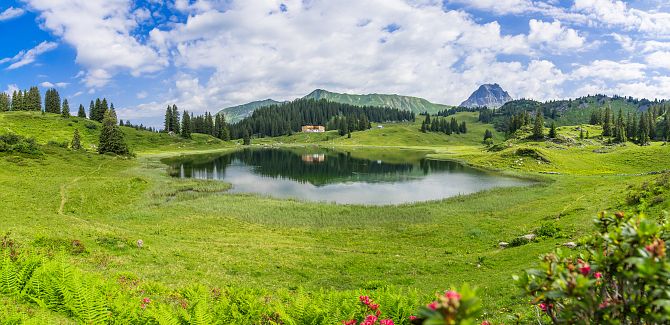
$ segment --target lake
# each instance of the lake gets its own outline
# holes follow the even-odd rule
[[[281,149],[277,148],[248,149],[213,155],[190,155],[163,161],[169,165],[168,172],[172,177],[217,180],[232,183],[231,193],[254,193],[277,198],[292,198],[300,200],[330,202],[345,204],[387,205],[437,200],[455,196],[473,193],[493,188],[528,185],[527,181],[469,167],[453,161],[434,160],[425,158],[426,152],[391,150],[375,153],[368,150],[338,151],[314,147],[310,148]]]

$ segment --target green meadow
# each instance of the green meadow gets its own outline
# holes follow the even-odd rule
[[[530,186],[490,190],[443,200],[395,206],[340,205],[227,193],[230,185],[223,182],[174,179],[169,176],[161,159],[186,154],[238,150],[242,145],[195,133],[192,140],[122,127],[134,159],[98,154],[94,150],[101,127],[98,122],[41,113],[11,112],[0,114],[0,134],[10,132],[33,138],[41,145],[42,154],[0,153],[0,234],[22,255],[65,261],[112,301],[120,297],[130,302],[109,304],[114,316],[144,314],[139,302],[145,297],[178,311],[180,298],[190,302],[191,290],[204,290],[209,305],[199,305],[212,315],[239,315],[222,323],[337,323],[351,314],[359,294],[377,295],[390,315],[404,318],[442,290],[467,284],[477,287],[487,320],[508,321],[507,315],[516,313],[527,323],[534,312],[531,305],[521,299],[511,277],[536,264],[540,255],[591,233],[594,216],[601,210],[645,211],[657,217],[670,207],[666,189],[649,190],[647,185],[670,168],[670,146],[658,141],[643,147],[632,144],[608,145],[601,140],[599,126],[588,126],[590,139],[580,140],[577,126],[559,126],[557,141],[505,140],[505,135],[494,131],[493,126],[477,122],[477,113],[457,113],[456,118],[469,124],[467,134],[420,133],[420,119],[413,123],[390,123],[341,137],[335,132],[252,139],[252,146],[322,146],[351,152],[361,157],[383,156],[386,161],[416,149],[432,158],[452,160],[536,181]],[[55,310],[7,293],[0,295],[0,318],[66,324],[87,319],[71,310]],[[561,229],[555,234],[518,247],[498,248],[498,242],[509,242],[549,224]],[[60,145],[70,140],[76,128],[82,135],[83,151],[74,152]],[[304,314],[295,312],[307,297],[323,304],[320,312],[304,308]],[[494,148],[485,147],[481,140],[486,129],[494,132]],[[226,310],[219,295],[228,297]]]

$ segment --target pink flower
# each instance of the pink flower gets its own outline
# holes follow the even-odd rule
[[[436,301],[434,301],[427,305],[428,308],[432,310],[437,310],[438,306],[438,302]]]
[[[591,270],[591,268],[589,264],[580,259],[578,259],[579,266],[579,270],[581,274],[585,276],[589,274]]]
[[[417,318],[417,316],[411,315],[410,314],[409,319],[410,321],[418,319]]]
[[[380,321],[380,325],[394,325],[394,324],[393,320],[389,319],[383,319],[381,320]]]
[[[360,324],[363,325],[372,325],[376,323],[378,318],[374,315],[368,315],[365,320]]]
[[[542,311],[545,312],[547,311],[547,305],[544,303],[540,303],[539,306]]]
[[[379,308],[379,304],[375,304],[371,303],[367,306],[372,310],[377,310]]]
[[[151,302],[150,298],[145,297],[145,298],[142,299],[142,302],[145,304],[149,304]]]
[[[370,300],[369,296],[360,296],[359,298],[360,302],[366,305],[369,305],[370,304]]]
[[[455,291],[450,290],[445,292],[445,297],[449,299],[461,300],[461,295]]]
[[[491,323],[489,321],[485,320],[483,321],[482,321],[481,325],[491,325]]]
[[[602,273],[600,272],[596,272],[594,275],[595,278],[597,279],[601,279],[602,277]]]
[[[351,320],[347,321],[343,321],[341,322],[345,325],[356,325],[357,323],[357,321],[355,320]]]

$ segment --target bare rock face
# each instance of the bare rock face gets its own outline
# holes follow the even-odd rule
[[[498,108],[508,102],[513,100],[509,94],[505,91],[497,84],[485,84],[480,86],[467,100],[463,102],[460,106],[473,108],[478,107]]]

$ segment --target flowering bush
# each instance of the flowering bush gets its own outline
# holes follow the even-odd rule
[[[359,300],[364,307],[365,311],[368,315],[358,324],[358,320],[354,319],[341,322],[345,325],[373,325],[377,324],[382,325],[394,325],[393,320],[389,319],[378,319],[381,315],[380,305],[375,303],[369,296],[360,296]]]
[[[579,256],[568,255],[559,250],[544,256],[540,268],[528,270],[524,275],[515,278],[523,291],[532,298],[531,303],[536,306],[540,321],[549,319],[554,324],[574,323],[609,324],[653,324],[670,322],[670,262],[666,254],[668,240],[670,236],[670,224],[664,219],[659,222],[647,219],[644,215],[629,218],[620,212],[612,216],[602,212],[595,221],[598,233],[584,240],[584,249]]]
[[[478,317],[481,310],[481,302],[477,297],[475,291],[470,289],[468,286],[465,286],[458,292],[454,290],[449,290],[442,294],[437,295],[437,299],[419,310],[417,315],[410,318],[411,324],[477,324],[476,318]],[[485,320],[482,324],[489,324]]]

